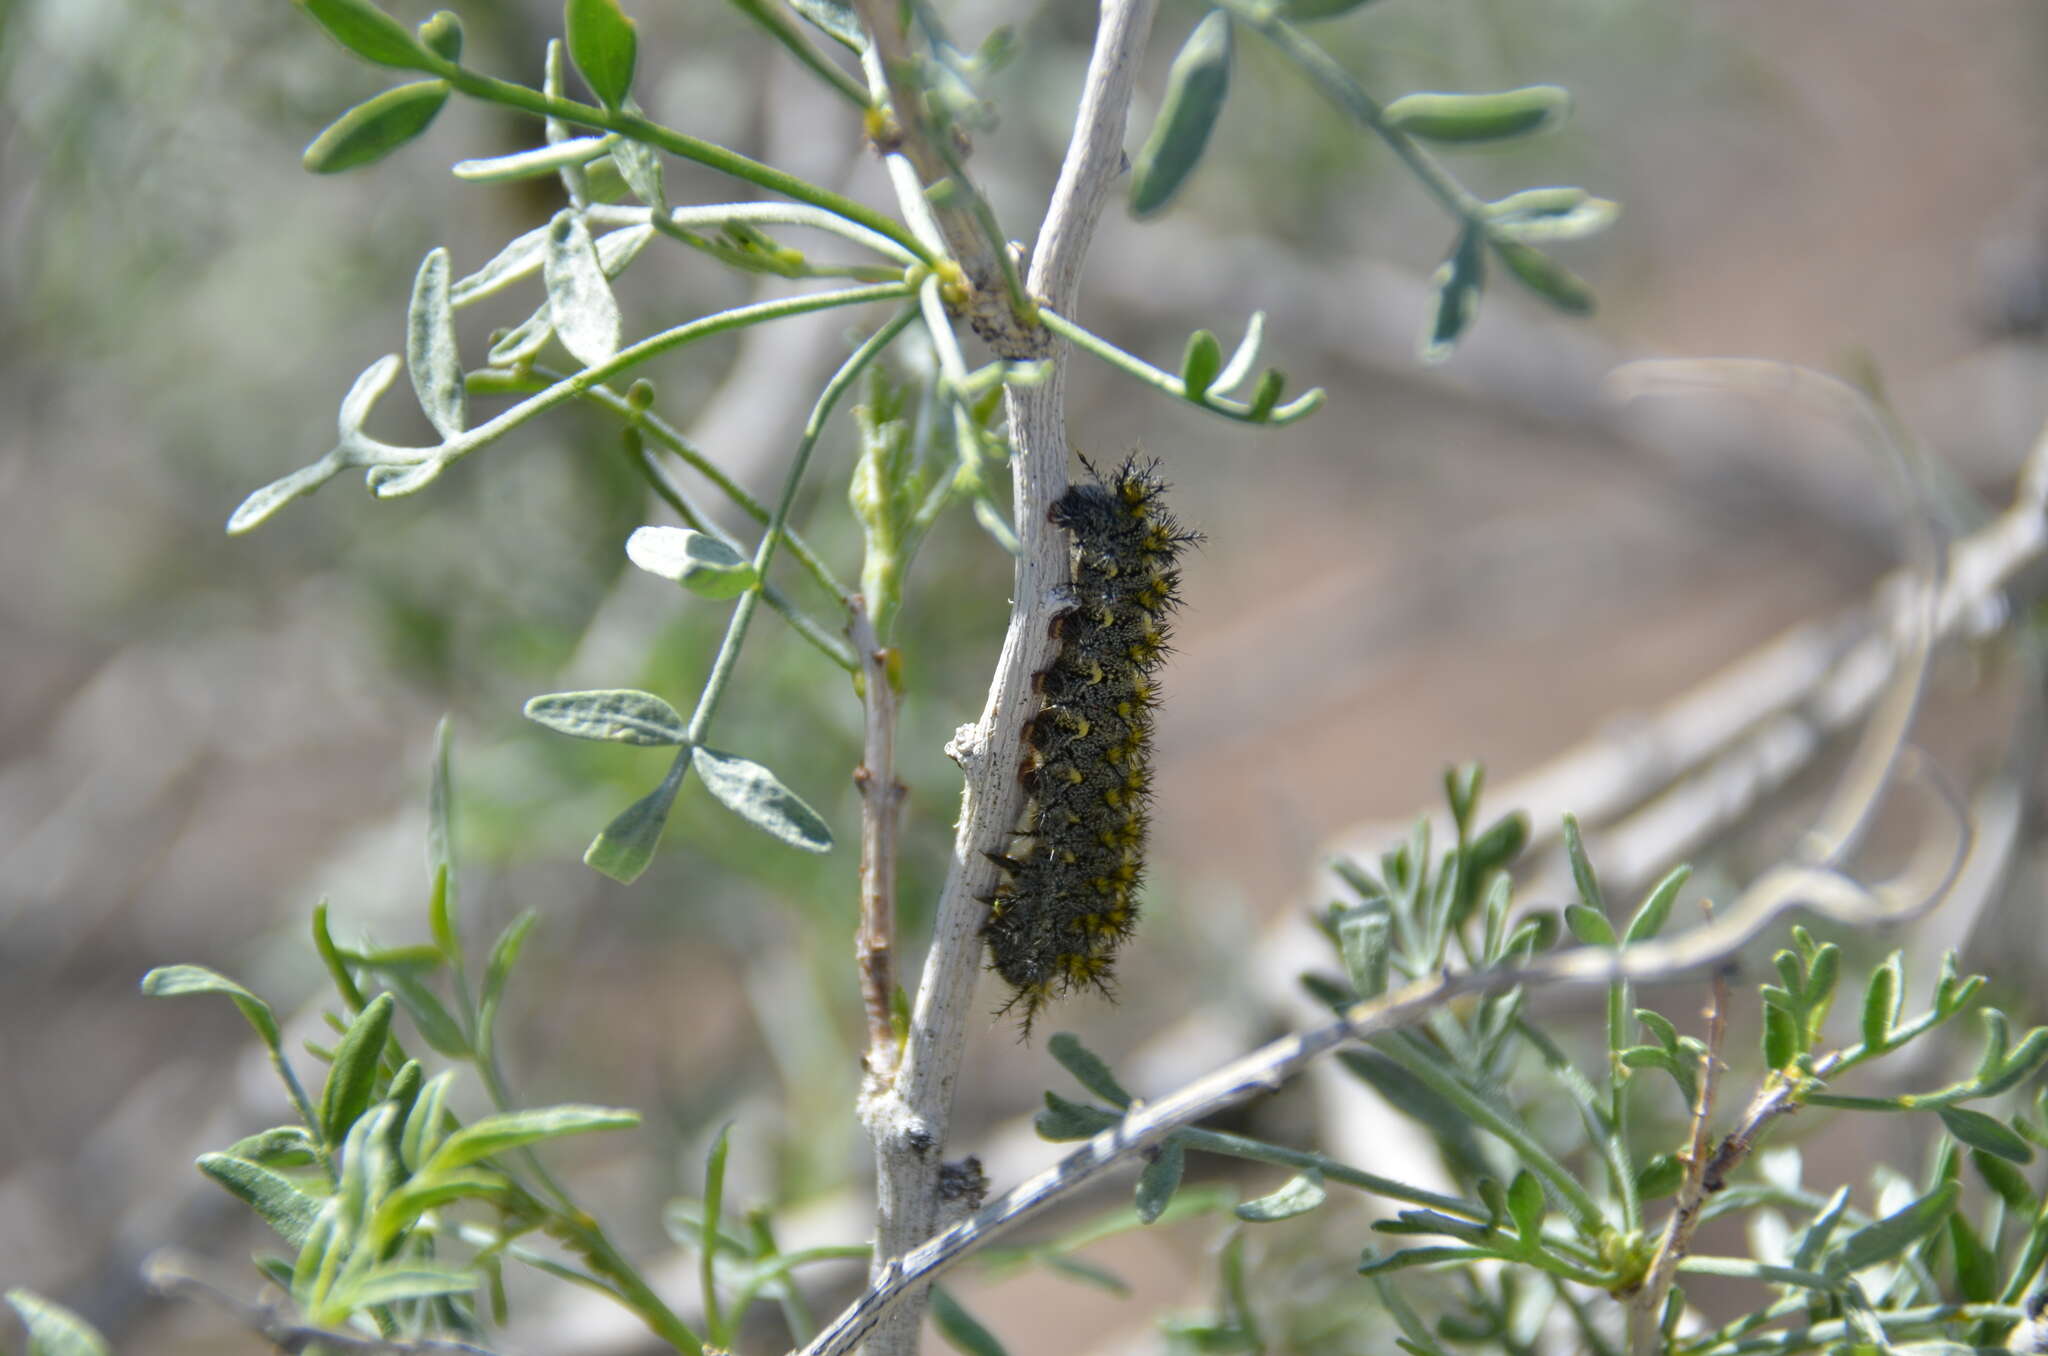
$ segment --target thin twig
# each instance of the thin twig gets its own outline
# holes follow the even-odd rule
[[[1707,1037],[1700,1061],[1701,1067],[1683,1179],[1645,1283],[1628,1302],[1628,1356],[1658,1356],[1662,1349],[1661,1318],[1680,1262],[1686,1255],[1708,1194],[1707,1179],[1711,1127],[1726,1032],[1726,1015],[1730,1002],[1727,968],[1715,971],[1707,1014]],[[1711,907],[1703,902],[1702,906],[1711,920]]]
[[[297,1322],[282,1305],[244,1300],[203,1274],[203,1262],[167,1248],[152,1255],[144,1264],[145,1279],[152,1288],[167,1297],[203,1301],[232,1315],[241,1324],[280,1352],[295,1354],[317,1351],[367,1356],[496,1356],[490,1349],[463,1341],[444,1339],[396,1339],[318,1327]]]
[[[893,1019],[895,921],[898,827],[906,788],[895,774],[895,747],[898,693],[892,677],[889,652],[881,647],[861,595],[850,599],[849,636],[858,655],[864,690],[865,736],[862,765],[853,774],[862,797],[860,917],[856,941],[856,953],[868,1030],[867,1077],[885,1082],[894,1076],[898,1048]]]
[[[936,908],[934,932],[900,1066],[891,1086],[863,1099],[862,1114],[875,1145],[877,1160],[876,1284],[901,1271],[897,1260],[940,1227],[942,1156],[983,947],[981,929],[996,870],[985,854],[1001,847],[1019,812],[1021,797],[1014,757],[1032,701],[1032,678],[1050,659],[1049,622],[1067,577],[1065,542],[1047,519],[1050,506],[1067,485],[1068,448],[1065,433],[1064,364],[1054,358],[1051,371],[1036,386],[1007,388],[1006,402],[1013,447],[1014,521],[1020,545],[1012,616],[982,717],[957,735],[950,749],[965,772],[963,801],[949,873]],[[1071,142],[1033,253],[1029,290],[1046,304],[1071,307],[1089,238],[1123,162],[1121,144],[1139,54],[1150,28],[1156,0],[1105,0]],[[924,1288],[912,1284],[902,1311],[869,1344],[876,1356],[904,1356],[915,1350]],[[907,1297],[899,1289],[889,1307]]]

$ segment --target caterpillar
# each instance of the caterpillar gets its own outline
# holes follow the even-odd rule
[[[1023,1035],[1049,1001],[1090,986],[1109,995],[1115,952],[1135,927],[1148,821],[1157,669],[1167,649],[1169,614],[1178,606],[1178,553],[1199,536],[1183,529],[1159,502],[1166,488],[1154,463],[1133,456],[1106,479],[1083,459],[1090,479],[1074,484],[1052,505],[1049,521],[1071,534],[1069,603],[1051,621],[1056,650],[1050,665],[1034,680],[1043,706],[1026,725],[1019,775],[1028,797],[1007,854],[989,854],[1003,872],[984,929],[992,968],[1013,990],[1002,1012],[1021,1007]]]

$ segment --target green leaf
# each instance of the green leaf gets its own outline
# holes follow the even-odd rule
[[[856,53],[864,52],[867,44],[866,34],[854,9],[848,0],[790,0],[791,8],[823,32]]]
[[[400,1158],[407,1168],[417,1173],[438,1147],[447,1128],[444,1114],[447,1095],[455,1076],[454,1070],[445,1070],[426,1081],[405,1118],[400,1135]]]
[[[719,600],[734,598],[754,587],[759,579],[753,563],[720,538],[690,529],[665,526],[643,526],[633,531],[625,547],[630,560],[642,570],[677,583],[704,598]]]
[[[1879,1053],[1887,1048],[1899,1017],[1903,998],[1902,973],[1902,952],[1894,950],[1873,973],[1866,991],[1861,1020],[1863,1042],[1868,1052]]]
[[[354,1019],[336,1050],[319,1102],[319,1120],[323,1137],[329,1145],[341,1144],[354,1124],[372,1104],[379,1067],[388,1037],[395,1004],[393,995],[384,992],[371,1000]]]
[[[565,7],[565,30],[570,58],[598,99],[609,109],[620,109],[632,82],[636,56],[636,26],[621,10],[616,0],[567,0]]]
[[[1484,281],[1484,239],[1476,227],[1469,225],[1460,234],[1456,246],[1430,280],[1438,296],[1429,328],[1418,354],[1424,363],[1435,363],[1447,358],[1477,312]]]
[[[464,1293],[474,1289],[480,1280],[475,1273],[465,1270],[427,1266],[416,1263],[401,1263],[372,1268],[364,1273],[334,1297],[332,1304],[354,1310],[442,1295]]]
[[[1932,1192],[1897,1211],[1851,1234],[1832,1250],[1825,1269],[1829,1277],[1838,1283],[1857,1271],[1894,1258],[1939,1226],[1954,1205],[1960,1186],[1952,1180],[1943,1183]]]
[[[1197,403],[1202,402],[1222,369],[1223,359],[1220,343],[1213,332],[1204,329],[1196,331],[1191,335],[1185,348],[1181,369],[1181,381],[1188,399]]]
[[[427,864],[432,890],[430,901],[430,928],[442,960],[459,967],[462,957],[455,902],[457,889],[453,820],[451,761],[451,734],[447,717],[437,722],[429,792],[429,818],[427,836]]]
[[[1269,369],[1261,375],[1249,402],[1246,418],[1253,423],[1263,422],[1271,416],[1285,390],[1285,378],[1283,373],[1273,369]]]
[[[2021,1217],[2031,1217],[2039,1207],[2027,1178],[2002,1157],[1973,1148],[1970,1152],[1971,1162],[1993,1192],[2001,1198],[2012,1213]]]
[[[141,982],[141,992],[147,997],[165,997],[198,994],[219,994],[230,998],[267,1047],[274,1051],[280,1050],[281,1038],[280,1029],[270,1006],[244,987],[206,967],[186,964],[158,967],[148,972]]]
[[[1383,109],[1386,122],[1409,135],[1445,144],[1474,144],[1525,136],[1558,124],[1570,109],[1570,92],[1556,85],[1537,85],[1486,94],[1420,92],[1397,98]]]
[[[1585,849],[1580,827],[1575,815],[1568,814],[1563,817],[1563,838],[1574,882],[1582,904],[1606,920],[1606,908],[1596,875]]]
[[[1180,1138],[1171,1136],[1153,1150],[1137,1181],[1135,1193],[1136,1210],[1140,1222],[1148,1225],[1155,1222],[1167,1208],[1180,1184],[1185,1168],[1185,1146]]]
[[[589,867],[622,884],[630,884],[641,875],[652,860],[681,781],[680,771],[670,773],[659,786],[615,817],[598,835],[586,850],[583,860]]]
[[[1345,918],[1338,926],[1340,948],[1348,977],[1360,999],[1375,999],[1387,989],[1390,973],[1391,919],[1385,913],[1375,912]]]
[[[524,180],[542,177],[585,165],[608,154],[620,141],[616,134],[581,136],[499,156],[458,161],[450,168],[455,177],[471,183],[492,183]],[[549,227],[542,227],[539,239],[544,245]]]
[[[1985,1113],[1958,1106],[1940,1106],[1936,1110],[1944,1125],[1954,1137],[1968,1147],[2017,1163],[2028,1163],[2032,1156],[2032,1147],[2009,1127]]]
[[[420,1035],[436,1052],[458,1059],[466,1058],[473,1052],[461,1027],[442,1001],[412,973],[404,969],[374,967],[412,1020]]]
[[[966,1356],[1007,1356],[1006,1350],[998,1339],[981,1324],[943,1287],[933,1286],[930,1292],[930,1309],[935,1327],[948,1344]]]
[[[28,1332],[30,1345],[26,1356],[111,1356],[111,1347],[96,1330],[75,1312],[24,1288],[13,1288],[6,1292],[6,1300],[17,1312]]]
[[[1998,1291],[1998,1268],[1995,1256],[1971,1226],[1962,1211],[1956,1211],[1948,1219],[1949,1237],[1954,1255],[1959,1291],[1963,1299],[1972,1303],[1988,1303],[1996,1298]]]
[[[1545,1194],[1541,1183],[1527,1168],[1518,1172],[1507,1192],[1508,1210],[1516,1225],[1517,1231],[1525,1243],[1532,1244],[1539,1240],[1546,1204]]]
[[[459,16],[452,11],[440,10],[422,22],[417,29],[417,37],[422,45],[444,60],[451,63],[459,62],[463,46],[463,29]]]
[[[319,133],[302,154],[302,166],[311,173],[324,174],[340,173],[373,162],[424,133],[448,100],[450,88],[446,81],[435,79],[405,84],[383,92],[347,110]]]
[[[1673,1154],[1665,1153],[1653,1156],[1638,1172],[1635,1185],[1639,1200],[1648,1201],[1675,1193],[1683,1182],[1685,1167]]]
[[[1628,925],[1623,936],[1623,946],[1653,939],[1664,927],[1681,890],[1690,876],[1691,868],[1682,864],[1670,872],[1655,886]]]
[[[621,316],[595,246],[580,213],[565,208],[552,218],[543,266],[550,323],[565,349],[585,366],[599,366],[617,354],[620,342]]]
[[[524,716],[548,728],[577,738],[645,746],[672,746],[687,743],[687,723],[669,703],[651,693],[627,688],[545,694],[528,700],[523,709]]]
[[[1651,1010],[1636,1009],[1634,1015],[1639,1024],[1645,1028],[1665,1051],[1675,1055],[1679,1047],[1679,1037],[1674,1024],[1661,1014]]]
[[[1531,246],[1497,239],[1490,243],[1496,254],[1522,284],[1560,310],[1572,314],[1590,314],[1596,307],[1590,287],[1584,281]]]
[[[402,25],[367,0],[295,0],[302,9],[344,47],[376,64],[404,69],[434,70],[438,59]]]
[[[1056,1142],[1086,1139],[1119,1122],[1121,1118],[1116,1114],[1095,1106],[1066,1099],[1048,1090],[1044,1095],[1046,1107],[1034,1116],[1034,1129],[1041,1138]]]
[[[1307,1213],[1319,1208],[1328,1198],[1320,1168],[1311,1167],[1292,1178],[1272,1193],[1237,1205],[1233,1210],[1238,1219],[1256,1223],[1275,1222]]]
[[[1503,816],[1476,838],[1469,848],[1469,863],[1476,879],[1495,869],[1508,865],[1520,854],[1528,840],[1528,822],[1525,814],[1517,811]]]
[[[218,1153],[202,1155],[197,1161],[199,1170],[250,1206],[295,1249],[303,1246],[320,1208],[320,1201],[300,1190],[292,1180],[255,1161],[229,1154]]]
[[[1233,30],[1226,10],[1212,10],[1195,28],[1172,63],[1159,116],[1137,158],[1132,177],[1130,210],[1141,219],[1163,210],[1176,196],[1200,160],[1228,93]]]
[[[225,1151],[228,1155],[266,1165],[303,1166],[314,1162],[313,1142],[305,1128],[298,1126],[283,1126],[266,1130],[239,1140]]]
[[[416,277],[407,318],[406,365],[423,412],[445,440],[462,433],[466,423],[466,393],[450,295],[450,255],[445,248],[437,247],[425,257]]]
[[[422,1171],[422,1175],[438,1175],[535,1142],[587,1132],[637,1127],[641,1117],[634,1111],[566,1103],[555,1107],[491,1115],[455,1131],[440,1145]]]
[[[1048,1053],[1087,1090],[1120,1108],[1128,1107],[1133,1100],[1130,1094],[1123,1088],[1105,1063],[1070,1033],[1061,1032],[1052,1036],[1048,1043]]]
[[[510,923],[494,945],[487,962],[478,1001],[476,1045],[479,1053],[487,1057],[491,1051],[497,1014],[507,982],[528,936],[539,920],[539,912],[529,907]]]
[[[828,825],[800,798],[780,782],[768,768],[741,757],[698,746],[690,751],[693,765],[709,792],[743,819],[791,846],[822,854],[834,844]]]
[[[1611,924],[1604,914],[1582,904],[1574,903],[1567,906],[1564,912],[1566,927],[1582,945],[1612,947],[1618,941]]]
[[[1796,1024],[1787,1012],[1777,1006],[1767,1006],[1764,1012],[1763,1037],[1763,1052],[1767,1067],[1774,1070],[1781,1070],[1788,1066],[1798,1052]]]
[[[2048,1058],[2048,1028],[2037,1027],[2030,1030],[2017,1047],[2003,1057],[1994,1072],[1979,1077],[1972,1096],[1991,1096],[2006,1091],[2031,1074]]]

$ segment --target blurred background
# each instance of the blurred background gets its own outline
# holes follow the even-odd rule
[[[664,1254],[660,1202],[695,1191],[708,1136],[735,1125],[733,1197],[784,1211],[786,1245],[865,1238],[868,1154],[852,1114],[859,1026],[851,960],[859,706],[841,677],[771,618],[755,629],[719,739],[774,768],[836,826],[839,850],[801,858],[686,792],[652,871],[621,888],[579,864],[590,835],[659,779],[665,755],[564,741],[519,716],[536,692],[628,685],[693,700],[726,614],[625,566],[626,533],[667,516],[621,459],[615,425],[564,409],[401,501],[371,501],[347,475],[243,539],[221,526],[247,492],[321,455],[353,375],[403,342],[403,310],[420,256],[446,244],[460,276],[555,210],[554,184],[463,185],[448,163],[534,144],[529,122],[453,103],[421,144],[344,177],[304,175],[298,152],[338,112],[384,84],[280,0],[17,0],[0,6],[0,1198],[0,1284],[33,1287],[101,1324],[122,1351],[260,1351],[219,1314],[153,1298],[138,1266],[167,1243],[235,1264],[262,1234],[190,1161],[279,1119],[283,1102],[228,1004],[146,1002],[135,985],[151,965],[198,961],[246,982],[313,1035],[323,982],[305,927],[323,897],[340,936],[397,944],[425,935],[425,786],[435,720],[451,718],[467,932],[480,947],[524,907],[544,915],[509,999],[504,1040],[522,1098],[638,1107],[644,1128],[560,1153],[636,1256]],[[1257,433],[1173,406],[1086,360],[1073,367],[1072,439],[1105,460],[1137,445],[1163,459],[1179,515],[1202,531],[1167,685],[1148,921],[1121,970],[1120,1005],[1078,1000],[1054,1015],[1154,1093],[1291,1022],[1284,942],[1323,899],[1327,854],[1436,805],[1445,765],[1480,758],[1500,786],[1658,722],[1659,708],[1794,625],[1851,616],[1927,514],[1961,533],[2004,502],[2048,405],[2048,11],[2029,1],[1379,1],[1316,31],[1376,93],[1565,83],[1575,115],[1545,138],[1449,158],[1482,195],[1574,182],[1624,206],[1611,233],[1558,251],[1598,292],[1599,315],[1572,321],[1498,281],[1462,349],[1437,368],[1414,360],[1451,224],[1401,170],[1242,34],[1231,101],[1203,172],[1164,220],[1140,225],[1113,207],[1096,239],[1080,319],[1165,366],[1197,326],[1234,338],[1252,309],[1268,311],[1268,359],[1332,397],[1321,415]],[[940,748],[980,708],[1006,616],[1010,562],[962,511],[924,548],[905,609],[905,949],[915,958],[949,846],[959,780]],[[628,2],[641,27],[640,99],[663,121],[886,204],[852,117],[721,4]],[[1941,936],[2023,996],[2042,976],[2033,673],[2006,647],[1974,644],[1937,667],[1928,739],[1958,782],[2016,788],[2008,869]],[[660,409],[759,494],[775,485],[810,394],[842,353],[848,318],[829,313],[657,364]],[[1028,239],[1062,149],[1095,12],[1077,0],[1022,7],[970,0],[945,13],[964,44],[1014,23],[1022,55],[988,87],[1004,119],[973,160],[1008,230]],[[1903,514],[1892,471],[1857,430],[1770,399],[1699,398],[1632,414],[1603,399],[1603,374],[1630,358],[1709,354],[1876,372],[1927,450],[1927,499]],[[1209,1284],[1200,1223],[1119,1245],[1134,1300],[1030,1278],[977,1300],[983,1319],[1043,1350],[1125,1345],[1158,1308],[1199,1302]],[[1054,1071],[994,1020],[974,1034],[951,1150],[980,1152],[998,1190],[1052,1156],[1023,1123]],[[1790,839],[1828,770],[1826,748],[1734,793],[1749,834],[1678,844],[1724,892]],[[618,286],[632,333],[747,298],[754,285],[658,241]],[[558,5],[463,3],[471,65],[534,80]],[[554,1295],[532,1301],[511,1351],[644,1351],[634,1328]],[[859,567],[843,493],[854,449],[842,417],[816,464],[799,525],[844,575]],[[1164,7],[1128,144],[1139,144],[1194,6]],[[1328,1144],[1341,1132],[1305,1093],[1261,1110],[1265,1131]],[[671,161],[674,201],[716,201],[726,184]],[[375,426],[396,442],[426,431],[397,396]],[[466,348],[535,302],[525,295],[463,332]],[[1655,842],[1623,881],[1661,872]]]

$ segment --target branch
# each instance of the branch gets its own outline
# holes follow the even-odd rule
[[[1032,679],[1050,660],[1049,623],[1068,573],[1064,540],[1047,519],[1050,506],[1065,489],[1068,459],[1064,404],[1064,363],[1055,358],[1043,382],[1006,389],[1006,404],[1014,452],[1014,519],[1020,544],[1013,613],[982,717],[961,730],[950,748],[963,770],[966,784],[951,865],[936,911],[934,932],[902,1061],[891,1084],[863,1097],[862,1114],[877,1149],[876,1284],[905,1273],[896,1260],[940,1228],[942,1156],[982,953],[983,897],[996,887],[996,870],[984,853],[1001,848],[1022,807],[1014,757],[1032,701]],[[1156,0],[1104,0],[1075,128],[1032,258],[1031,294],[1056,307],[1072,308],[1088,240],[1122,164],[1121,142],[1139,54],[1150,28]],[[890,1304],[910,1299],[870,1346],[880,1356],[915,1351],[922,1286],[896,1290]]]
[[[895,985],[893,968],[898,828],[906,788],[895,776],[895,743],[898,693],[891,673],[890,652],[881,647],[862,596],[851,597],[848,632],[858,655],[864,691],[865,735],[863,762],[853,775],[862,797],[860,918],[856,941],[856,952],[869,1035],[867,1069],[869,1078],[887,1081],[895,1073],[897,1048],[892,1012]]]

